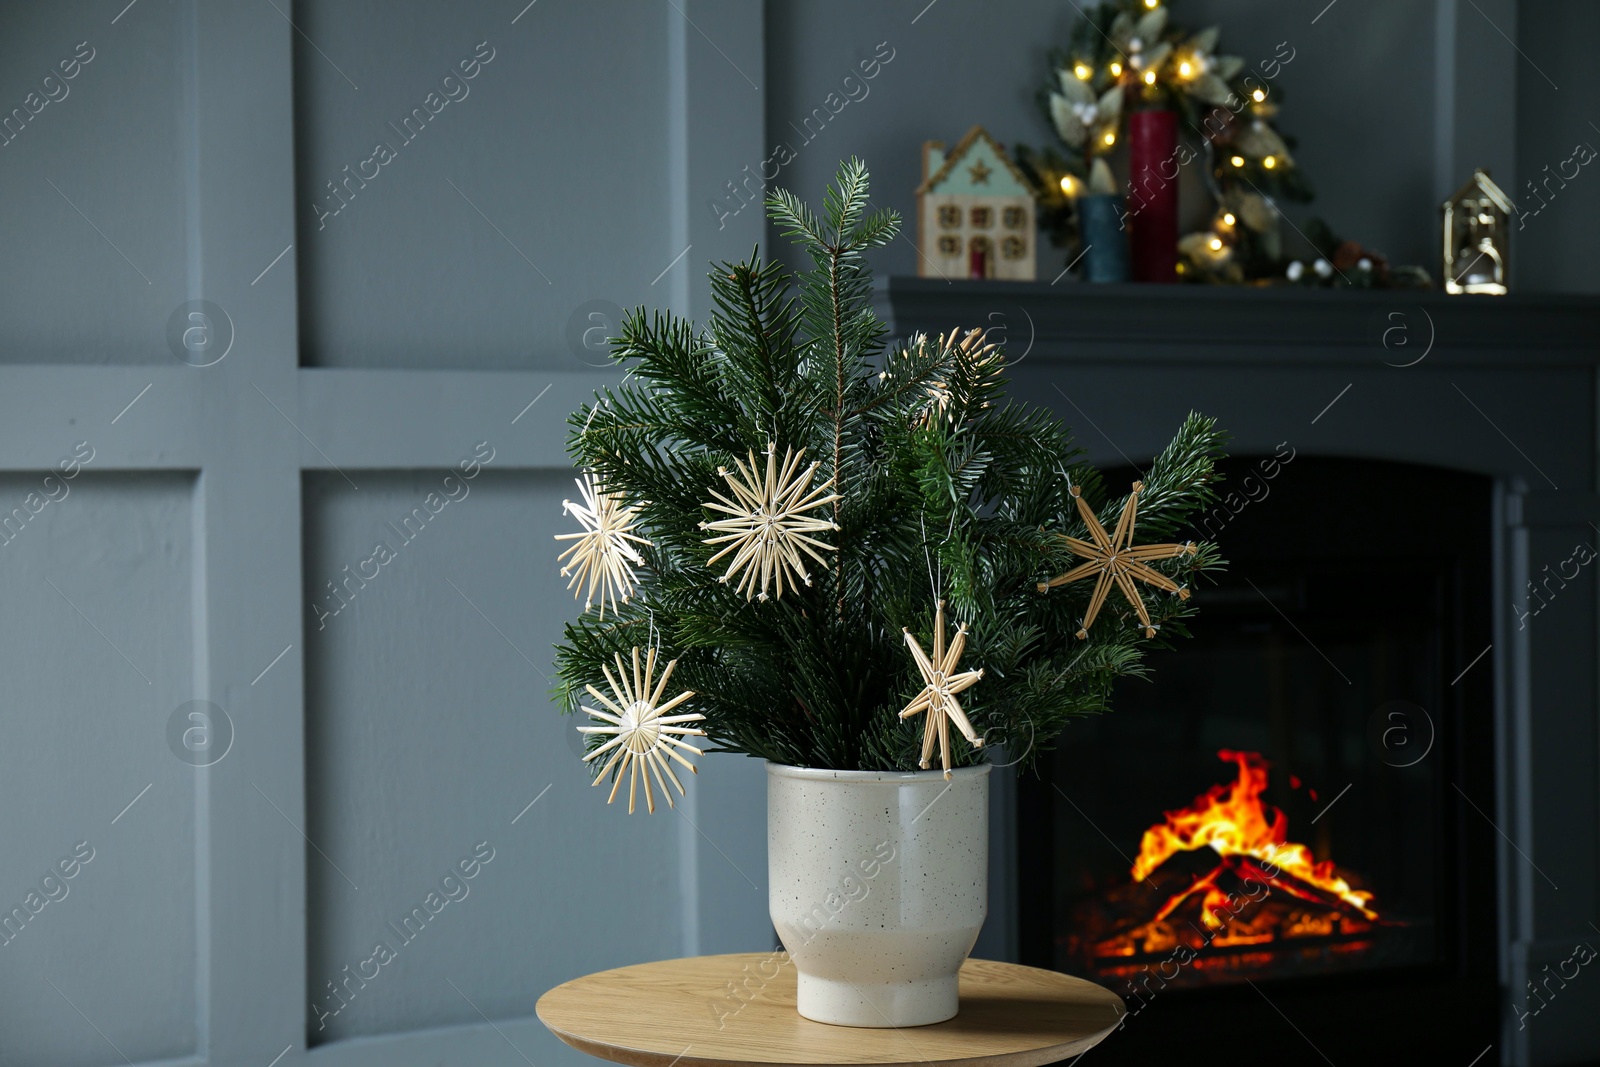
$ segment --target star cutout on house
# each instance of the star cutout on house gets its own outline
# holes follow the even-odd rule
[[[1147,565],[1146,561],[1194,554],[1198,550],[1194,542],[1135,546],[1131,545],[1138,498],[1144,484],[1136,481],[1119,518],[1114,535],[1109,536],[1095,514],[1082,498],[1080,487],[1072,486],[1071,493],[1092,539],[1088,541],[1057,534],[1074,553],[1088,561],[1038,586],[1039,593],[1096,573],[1098,579],[1077,637],[1084,640],[1113,583],[1117,585],[1136,612],[1147,638],[1154,638],[1157,627],[1152,622],[1134,583],[1134,578],[1187,600],[1190,591]]]
[[[971,180],[974,184],[987,184],[990,175],[993,171],[980,159],[973,164],[969,169],[969,173]]]

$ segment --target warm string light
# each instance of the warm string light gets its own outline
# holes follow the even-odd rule
[[[1223,242],[1220,237],[1214,237],[1210,240],[1209,245],[1213,251],[1220,251],[1223,247]]]
[[[1123,68],[1120,62],[1112,61],[1109,66],[1109,71],[1113,77],[1120,77]]]
[[[1181,77],[1187,78],[1191,76],[1193,72],[1193,66],[1188,60],[1180,62],[1178,68],[1178,72]]]
[[[1232,227],[1236,222],[1236,217],[1230,212],[1223,215],[1223,220],[1226,225]]]
[[[1154,85],[1156,81],[1156,73],[1153,71],[1147,71],[1144,75],[1144,80],[1147,85]]]
[[[1270,170],[1276,166],[1276,161],[1275,157],[1271,155],[1266,155],[1262,161],[1263,167]]]
[[[1144,5],[1147,9],[1154,10],[1159,4],[1159,0],[1144,0]]]
[[[1266,99],[1266,95],[1264,91],[1259,88],[1253,91],[1252,96],[1253,100],[1258,103],[1262,102]]]
[[[1064,175],[1060,180],[1059,185],[1063,194],[1069,197],[1075,196],[1077,191],[1076,183],[1072,175]]]
[[[1114,145],[1116,138],[1114,131],[1107,131],[1103,137],[1103,142],[1107,147]]]
[[[1075,76],[1080,80],[1086,81],[1092,76],[1092,69],[1088,66],[1080,62],[1075,65],[1073,69]]]
[[[1233,167],[1238,168],[1242,168],[1245,162],[1242,156],[1238,155],[1233,155],[1230,160]]]

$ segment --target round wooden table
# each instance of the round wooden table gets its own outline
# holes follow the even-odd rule
[[[949,1021],[920,1027],[872,1029],[828,1025],[802,1018],[796,1011],[794,966],[782,952],[710,956],[650,963],[596,973],[564,983],[542,996],[535,1007],[540,1020],[568,1045],[595,1056],[636,1067],[724,1067],[731,1065],[905,1065],[909,1067],[1034,1067],[1074,1057],[1103,1040],[1118,1024],[1124,1009],[1121,999],[1097,984],[1055,972],[991,961],[968,959],[960,974],[960,1013]]]

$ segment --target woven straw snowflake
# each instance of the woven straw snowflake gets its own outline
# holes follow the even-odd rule
[[[613,755],[596,776],[593,785],[600,785],[609,773],[615,772],[608,804],[615,799],[624,775],[630,779],[628,814],[634,813],[638,780],[643,779],[649,813],[655,810],[650,780],[652,772],[669,807],[675,806],[663,775],[684,795],[684,788],[667,761],[669,756],[696,774],[696,768],[676,750],[682,749],[699,756],[703,751],[680,739],[684,736],[705,736],[704,731],[684,725],[705,719],[700,713],[666,714],[694,696],[694,691],[685,691],[663,704],[658,703],[677,661],[668,661],[659,682],[653,679],[657,649],[651,648],[642,672],[639,647],[632,648],[632,686],[621,653],[616,654],[617,677],[606,667],[601,667],[616,700],[609,698],[591,684],[585,690],[609,711],[582,706],[585,713],[610,725],[578,727],[580,733],[613,736],[585,757],[585,763],[613,750]]]
[[[585,612],[594,604],[596,590],[600,595],[600,619],[604,618],[607,600],[615,613],[618,600],[627,603],[636,581],[633,566],[643,565],[644,559],[631,543],[650,546],[649,540],[632,532],[636,527],[637,506],[624,506],[621,495],[608,492],[585,471],[582,481],[576,482],[584,501],[580,505],[564,499],[563,510],[572,514],[584,528],[581,532],[555,535],[556,540],[576,540],[575,544],[559,555],[558,561],[573,556],[571,562],[560,570],[561,577],[572,575],[568,588],[574,590],[574,600],[581,593],[585,594]]]
[[[719,580],[726,583],[742,572],[736,590],[764,602],[770,585],[775,586],[775,596],[782,597],[786,580],[790,589],[812,584],[802,553],[824,566],[828,565],[817,549],[833,551],[833,547],[808,535],[840,528],[834,521],[804,514],[840,499],[837,493],[829,493],[833,479],[812,488],[811,481],[820,463],[814,462],[802,469],[803,453],[787,448],[780,468],[774,444],[768,446],[765,480],[758,479],[755,452],[750,452],[748,467],[736,459],[737,476],[724,467],[717,469],[732,491],[732,499],[712,490],[717,502],[703,505],[728,517],[698,524],[700,528],[718,535],[704,540],[705,545],[726,545],[707,562],[710,566],[732,553],[733,558]]]

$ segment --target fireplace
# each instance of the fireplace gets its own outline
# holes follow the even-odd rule
[[[1023,961],[1091,977],[1123,996],[1131,1016],[1106,1059],[1181,1055],[1184,1063],[1236,1062],[1239,1032],[1280,1029],[1276,1013],[1310,997],[1320,1006],[1296,1022],[1334,1063],[1370,1055],[1380,1033],[1389,1052],[1414,1042],[1417,1057],[1439,1056],[1439,1027],[1476,1054],[1497,1037],[1494,829],[1464,817],[1458,795],[1492,795],[1492,671],[1482,664],[1456,681],[1457,665],[1490,643],[1491,487],[1485,478],[1405,464],[1298,456],[1287,445],[1272,456],[1231,458],[1223,467],[1234,502],[1201,519],[1198,535],[1218,540],[1231,564],[1218,585],[1198,589],[1195,635],[1149,655],[1150,681],[1124,679],[1113,698],[1114,713],[1074,724],[1036,778],[1019,782],[1020,946]],[[1229,1024],[1174,1027],[1158,1020],[1222,1012]],[[1342,997],[1359,1006],[1360,1027],[1325,1008]],[[1112,487],[1132,482],[1130,469],[1108,474]],[[1403,981],[1403,998],[1372,994]]]
[[[1600,677],[1600,590],[1590,560],[1600,524],[1596,427],[1600,425],[1600,301],[1591,296],[1518,294],[1486,299],[1410,293],[1193,286],[1004,284],[894,277],[879,292],[896,336],[981,325],[1006,346],[1013,392],[1052,405],[1102,469],[1124,464],[1122,488],[1190,409],[1214,416],[1233,436],[1235,500],[1210,525],[1234,566],[1221,586],[1202,589],[1195,639],[1152,657],[1153,683],[1123,686],[1113,714],[1072,726],[1046,781],[997,777],[989,952],[1085,975],[1094,969],[1068,956],[1063,909],[1127,887],[1144,832],[1238,772],[1218,751],[1257,752],[1267,765],[1262,805],[1284,811],[1286,834],[1371,897],[1381,943],[1342,954],[1303,940],[1265,969],[1203,967],[1137,998],[1109,975],[1136,1015],[1092,1055],[1103,1062],[1197,1064],[1268,1056],[1301,1062],[1562,1065],[1593,1062],[1600,1045],[1600,980],[1557,981],[1579,944],[1596,941],[1593,901],[1600,899]],[[1209,848],[1179,852],[1154,871],[1161,884],[1182,884],[1183,863],[1208,873],[1221,856]],[[1313,561],[1300,550],[1334,526],[1349,539]],[[1299,947],[1336,959],[1293,974]],[[1432,749],[1414,768],[1389,766],[1412,757],[1431,727]],[[1313,497],[1289,506],[1297,485]]]

